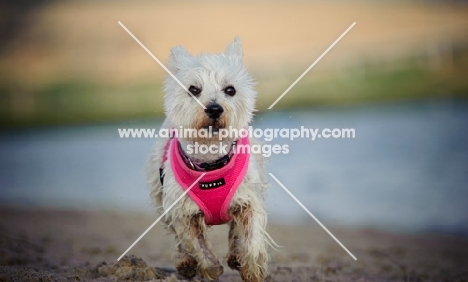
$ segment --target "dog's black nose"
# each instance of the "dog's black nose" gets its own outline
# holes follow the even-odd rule
[[[216,119],[220,117],[224,110],[223,109],[221,105],[217,104],[209,104],[204,111],[206,112],[210,119]]]

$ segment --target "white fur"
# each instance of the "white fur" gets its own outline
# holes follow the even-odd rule
[[[227,126],[239,129],[247,127],[251,121],[255,110],[256,93],[253,80],[244,66],[241,41],[237,38],[220,54],[203,54],[191,56],[184,47],[179,46],[172,49],[168,64],[170,71],[188,88],[193,85],[202,89],[202,93],[197,98],[205,105],[215,102],[220,104],[226,110],[223,114]],[[251,154],[248,171],[232,199],[230,209],[233,219],[230,234],[243,241],[230,242],[230,251],[239,261],[241,275],[244,281],[263,281],[267,273],[267,244],[274,244],[266,231],[267,215],[264,209],[264,195],[267,186],[264,177],[264,160],[261,154],[255,155]],[[179,259],[183,262],[195,258],[197,265],[197,273],[212,281],[222,274],[222,269],[203,233],[207,228],[202,221],[194,219],[200,210],[194,201],[186,194],[164,217],[164,221],[170,231],[175,233]],[[180,86],[173,78],[168,77],[165,82],[165,112],[167,117],[162,128],[192,128],[199,129],[204,122],[205,116],[204,109],[191,97]],[[147,179],[151,189],[151,194],[159,213],[163,212],[181,196],[184,191],[175,179],[170,163],[170,154],[164,166],[164,187],[160,185],[159,172],[167,139],[161,138],[156,143],[148,159],[147,172]],[[189,140],[179,137],[183,148],[197,141],[210,144],[220,142],[209,140]],[[188,156],[201,161],[211,161],[217,159],[219,155],[193,155]],[[229,85],[236,89],[236,95],[232,97],[225,94],[222,90]],[[259,143],[252,138],[251,145]],[[241,211],[234,215],[234,210]]]

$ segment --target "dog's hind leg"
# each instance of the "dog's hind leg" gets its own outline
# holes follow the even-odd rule
[[[218,259],[211,249],[211,244],[207,241],[206,234],[207,228],[202,214],[198,214],[186,219],[188,222],[174,222],[172,225],[176,233],[176,237],[178,244],[177,248],[178,250],[180,259],[176,268],[180,274],[188,278],[193,278],[197,272],[203,277],[210,280],[214,280],[223,274],[223,269]]]
[[[265,230],[266,226],[266,213],[263,209],[259,208],[255,210],[250,206],[242,206],[233,210],[231,214],[233,218],[231,222],[229,234],[229,247],[230,251],[228,259],[228,263],[229,267],[239,271],[243,281],[255,282],[259,282],[263,281],[267,275],[267,265],[268,261],[267,246],[267,242],[269,238]]]

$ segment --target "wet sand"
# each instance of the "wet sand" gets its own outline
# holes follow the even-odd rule
[[[173,250],[173,237],[158,224],[118,263],[117,258],[131,245],[157,217],[151,215],[133,212],[68,211],[62,210],[1,207],[0,212],[0,281],[186,281],[175,273],[174,263],[171,257]],[[357,258],[356,262],[311,219],[307,225],[291,226],[271,224],[269,229],[272,236],[281,247],[279,251],[271,250],[270,275],[266,281],[468,281],[468,238],[430,234],[399,234],[367,229],[354,229],[349,227],[327,226]],[[227,255],[227,226],[213,227],[209,235],[216,253],[222,258]],[[224,273],[218,281],[241,281],[238,273],[229,269],[223,258]],[[196,278],[191,281],[204,281]]]

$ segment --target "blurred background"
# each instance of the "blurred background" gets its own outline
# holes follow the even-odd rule
[[[290,154],[271,156],[267,169],[274,174],[326,225],[343,225],[409,232],[426,231],[468,235],[468,3],[461,1],[256,1],[252,2],[176,1],[22,1],[0,1],[0,204],[5,205],[22,205],[72,209],[123,210],[153,213],[144,174],[144,164],[155,139],[119,139],[117,128],[158,128],[164,118],[162,83],[166,75],[162,69],[116,22],[121,21],[158,58],[164,62],[172,46],[183,45],[193,54],[204,52],[221,52],[237,34],[243,42],[246,64],[258,83],[258,110],[254,127],[267,128],[355,128],[355,139],[275,140],[269,143],[289,144]],[[270,221],[281,223],[312,223],[308,215],[270,178],[271,186],[267,200]],[[354,21],[358,24],[271,110],[266,110],[286,88],[330,46]]]

